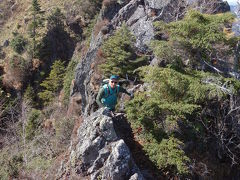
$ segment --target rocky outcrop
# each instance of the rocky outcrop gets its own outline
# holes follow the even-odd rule
[[[58,178],[63,178],[64,176],[61,172],[68,172],[64,175],[77,178],[90,179],[109,179],[120,180],[124,179],[139,180],[144,179],[140,171],[136,165],[127,146],[123,140],[118,137],[114,129],[113,122],[112,118],[102,115],[103,109],[100,109],[87,118],[83,122],[78,130],[77,137],[77,144],[70,146],[70,159],[68,163],[62,165],[62,166],[59,170]]]
[[[150,42],[154,37],[154,31],[153,22],[157,20],[162,20],[168,22],[174,21],[183,17],[184,13],[183,13],[187,6],[187,5],[184,1],[166,0],[168,1],[154,0],[132,0],[125,6],[121,9],[119,11],[113,19],[112,21],[113,27],[117,28],[119,26],[124,22],[128,25],[130,29],[136,38],[136,46],[138,50],[143,53],[147,53],[149,51],[148,46]]]
[[[89,50],[86,55],[78,65],[76,69],[75,81],[71,94],[72,98],[76,93],[80,93],[81,97],[81,107],[78,109],[81,109],[81,112],[83,116],[87,116],[90,112],[91,110],[91,106],[94,102],[95,100],[95,96],[93,90],[91,89],[90,82],[91,78],[93,75],[93,69],[91,68],[91,64],[94,63],[96,56],[97,51],[101,44],[102,40],[102,36],[98,35],[95,40],[92,40],[90,46]]]

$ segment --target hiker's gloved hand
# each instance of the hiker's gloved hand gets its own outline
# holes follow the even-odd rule
[[[107,108],[104,109],[102,114],[109,117],[114,117],[115,116],[113,111]]]
[[[133,99],[134,98],[134,94],[132,93],[131,92],[130,99]]]

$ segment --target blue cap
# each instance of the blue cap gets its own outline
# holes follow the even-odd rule
[[[110,80],[114,79],[118,80],[119,78],[119,76],[115,75],[111,75],[110,79],[112,79]]]

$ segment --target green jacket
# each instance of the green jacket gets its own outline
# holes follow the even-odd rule
[[[118,85],[113,89],[108,85],[110,84],[106,84],[101,88],[100,89],[97,96],[96,101],[99,107],[106,107],[111,110],[115,110],[115,107],[117,103],[117,97],[119,92],[128,94],[130,96],[131,94],[127,92],[127,90]]]

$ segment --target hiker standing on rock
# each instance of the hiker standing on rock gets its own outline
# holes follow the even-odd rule
[[[111,112],[115,111],[115,107],[117,103],[117,99],[118,95],[119,92],[127,94],[132,98],[133,98],[133,93],[131,93],[127,92],[127,90],[123,88],[119,85],[118,84],[119,80],[119,76],[113,75],[109,78],[108,84],[103,85],[100,89],[97,96],[96,101],[99,107],[106,107],[105,112],[107,111],[108,112],[107,114]]]

